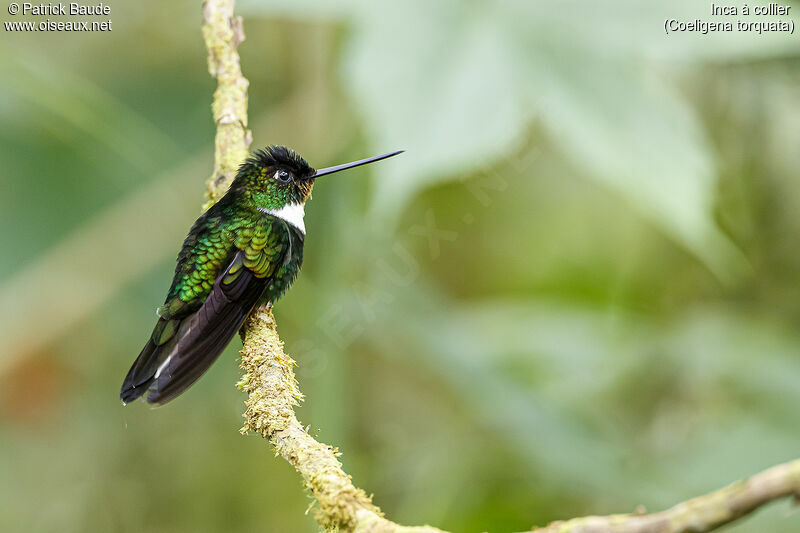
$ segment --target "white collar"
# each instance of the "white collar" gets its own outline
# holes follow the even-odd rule
[[[258,210],[262,212],[279,218],[291,224],[301,231],[301,233],[305,236],[304,213],[304,204],[294,203],[286,205],[279,209],[270,209],[258,207]]]

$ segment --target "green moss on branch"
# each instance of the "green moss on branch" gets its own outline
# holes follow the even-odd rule
[[[252,135],[248,129],[247,108],[248,102],[247,91],[250,83],[242,74],[237,47],[244,39],[242,19],[234,16],[234,0],[206,0],[203,5],[204,22],[202,31],[208,54],[208,72],[217,79],[218,85],[213,98],[212,111],[216,126],[214,168],[213,172],[207,183],[207,191],[208,201],[203,208],[207,208],[222,196],[230,184],[238,167],[247,157]]]

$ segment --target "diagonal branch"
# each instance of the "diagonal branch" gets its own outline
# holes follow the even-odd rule
[[[445,533],[430,526],[414,527],[402,526],[389,521],[366,493],[354,485],[339,460],[336,448],[320,443],[305,431],[295,415],[294,408],[303,398],[294,375],[295,362],[283,352],[283,344],[277,333],[275,321],[269,306],[253,310],[242,329],[243,345],[241,364],[244,374],[238,386],[248,394],[243,432],[257,432],[270,442],[279,454],[299,472],[307,489],[313,494],[319,505],[314,517],[326,530],[379,533]],[[713,493],[678,505],[662,513],[580,518],[557,522],[536,531],[540,533],[700,533],[709,531],[736,520],[769,502],[789,496],[800,497],[800,460],[778,466]],[[244,37],[241,19],[233,16],[234,0],[206,0],[203,7],[204,17],[203,34],[208,51],[209,72],[219,80],[214,97],[213,112],[216,125],[214,171],[207,183],[208,206],[222,196],[232,180],[238,167],[247,158],[251,136],[247,126],[247,80],[242,76],[237,48]]]
[[[380,510],[362,490],[355,487],[337,458],[339,454],[336,449],[317,441],[307,433],[295,416],[293,409],[302,399],[293,371],[295,362],[283,352],[283,344],[277,334],[275,321],[269,307],[254,310],[246,322],[241,364],[244,374],[239,386],[249,394],[243,430],[258,432],[275,446],[278,453],[300,473],[306,486],[320,504],[315,518],[327,530],[384,532],[433,533],[442,531],[431,527],[406,527],[395,524],[384,518]]]
[[[353,485],[349,476],[343,470],[336,449],[318,442],[304,430],[295,416],[293,409],[302,398],[293,373],[294,361],[283,352],[283,345],[278,336],[270,308],[256,308],[242,328],[243,345],[241,365],[245,373],[239,386],[249,394],[243,432],[256,431],[269,441],[284,458],[298,470],[307,486],[319,503],[316,519],[326,529],[431,533],[439,531],[433,528],[410,528],[398,526],[383,518],[379,509],[364,492]],[[213,113],[216,124],[214,172],[207,182],[209,205],[222,196],[232,180],[237,168],[247,156],[251,136],[247,128],[247,80],[242,76],[237,48],[244,38],[241,19],[233,16],[234,0],[206,0],[203,6],[204,19],[203,34],[208,52],[209,72],[219,80],[214,96]]]

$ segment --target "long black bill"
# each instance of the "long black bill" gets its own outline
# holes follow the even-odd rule
[[[403,150],[397,151],[352,162],[339,165],[318,170],[315,173],[312,177],[314,179],[330,174],[356,167],[389,158],[404,152]]]

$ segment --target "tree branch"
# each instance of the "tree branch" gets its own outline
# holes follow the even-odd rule
[[[320,504],[315,516],[320,525],[329,530],[383,532],[433,533],[442,531],[429,527],[403,527],[386,520],[364,491],[354,486],[349,475],[343,471],[336,449],[317,441],[307,433],[295,416],[293,409],[303,397],[298,388],[293,369],[295,362],[283,352],[283,342],[278,337],[275,321],[270,308],[258,308],[252,313],[245,324],[245,332],[241,363],[244,374],[239,386],[249,394],[243,430],[258,432],[275,446],[277,452],[301,474],[305,485]]]
[[[800,459],[770,468],[743,481],[739,481],[716,491],[681,503],[665,511],[651,514],[592,516],[554,522],[546,527],[532,530],[539,533],[705,533],[740,519],[766,504],[782,498],[793,497],[800,502]]]
[[[238,168],[248,155],[248,149],[252,139],[251,133],[248,129],[247,110],[247,92],[250,82],[242,75],[237,47],[245,39],[241,17],[234,17],[234,0],[206,0],[203,5],[204,22],[202,31],[208,54],[208,69],[210,74],[217,79],[218,85],[213,98],[212,112],[216,126],[214,168],[213,172],[207,183],[208,203],[203,207],[208,208],[223,195],[232,181]]]
[[[248,394],[243,432],[258,432],[273,445],[278,453],[298,471],[319,505],[315,515],[319,524],[328,530],[377,533],[445,533],[430,526],[414,527],[402,526],[387,520],[365,492],[355,486],[337,458],[339,454],[336,448],[320,443],[305,431],[295,415],[294,408],[303,398],[294,375],[295,362],[285,353],[269,305],[254,309],[241,331],[243,342],[241,364],[244,374],[238,386]],[[667,511],[650,515],[615,515],[604,517],[587,517],[558,522],[536,531],[540,533],[653,533],[706,532],[733,521],[774,500],[789,496],[800,497],[800,460],[774,468],[708,495],[680,504]],[[247,80],[242,76],[237,48],[244,38],[241,18],[234,17],[234,0],[206,0],[203,7],[204,19],[203,34],[208,52],[209,72],[219,81],[213,102],[213,114],[216,125],[214,170],[207,183],[208,207],[222,196],[230,184],[238,167],[247,158],[251,135],[247,127]]]
[[[269,307],[259,307],[253,311],[242,329],[243,346],[241,365],[245,374],[238,385],[249,394],[243,432],[255,431],[270,441],[280,455],[296,468],[303,478],[305,484],[319,502],[316,519],[324,528],[351,531],[390,531],[416,533],[439,532],[434,528],[411,528],[399,526],[384,519],[379,509],[363,491],[354,486],[338,460],[336,449],[318,442],[306,433],[295,416],[293,409],[302,398],[293,373],[294,361],[283,352],[283,344],[277,333],[274,318]],[[248,81],[242,76],[237,46],[244,38],[241,18],[234,17],[234,0],[206,0],[203,5],[204,23],[202,30],[208,53],[209,72],[219,81],[214,96],[213,113],[216,124],[214,171],[207,183],[208,206],[220,198],[228,188],[238,167],[247,158],[251,135],[247,128],[247,95]]]

